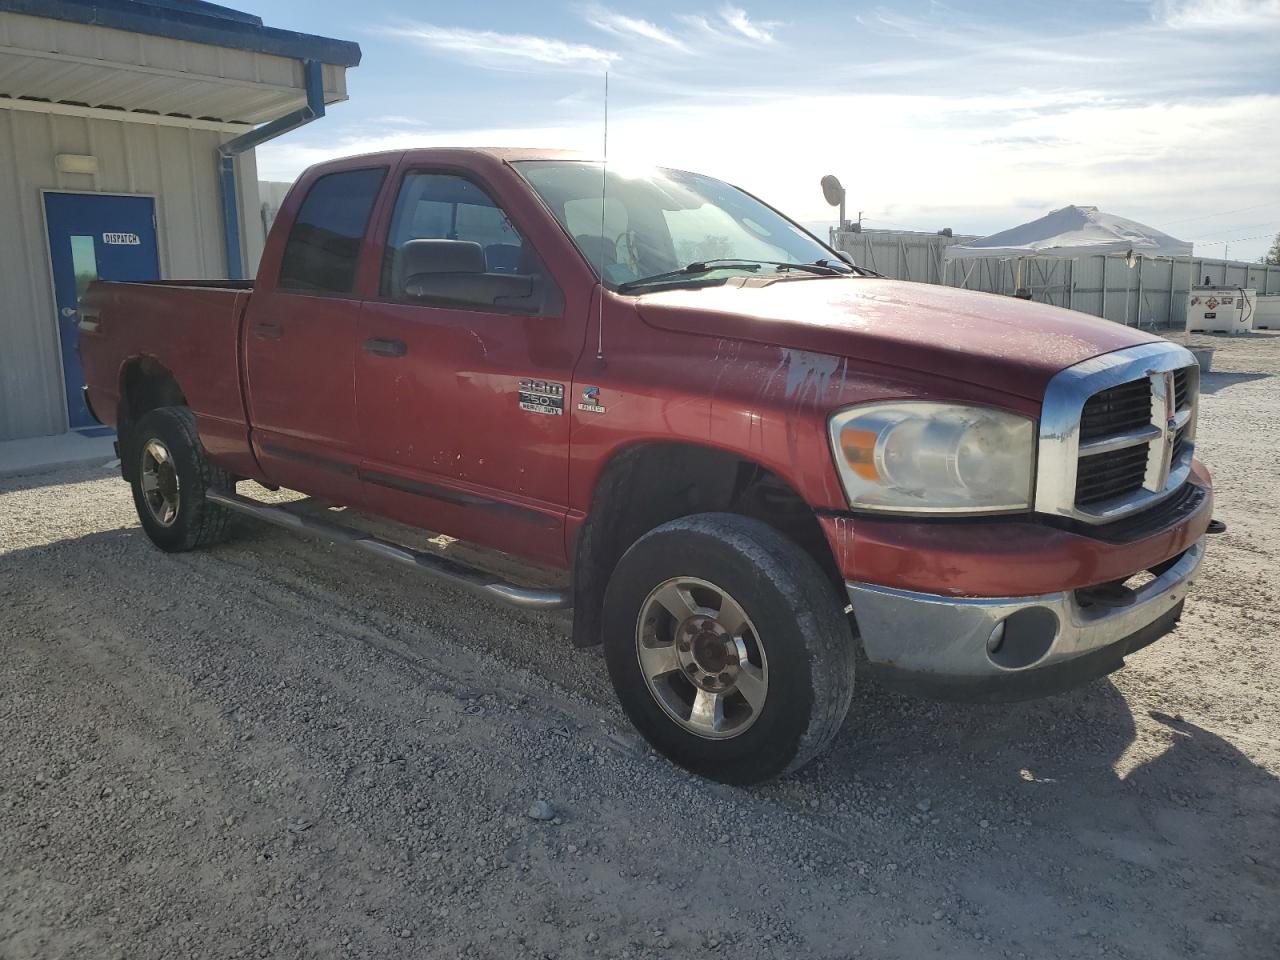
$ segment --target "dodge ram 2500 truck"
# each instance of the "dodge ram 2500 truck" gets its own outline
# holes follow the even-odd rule
[[[188,550],[222,540],[235,511],[344,542],[521,608],[574,607],[573,643],[602,645],[609,676],[630,719],[659,751],[704,776],[743,784],[793,770],[820,753],[842,724],[858,670],[909,692],[972,699],[1015,699],[1058,691],[1118,669],[1127,655],[1174,628],[1203,556],[1211,519],[1211,478],[1194,456],[1199,370],[1189,351],[1155,336],[1059,308],[945,287],[888,281],[856,266],[754,196],[706,176],[666,169],[623,171],[548,151],[417,150],[353,157],[310,168],[292,189],[272,229],[256,282],[190,281],[92,284],[79,317],[88,404],[118,430],[121,465],[147,536],[164,551]],[[246,480],[289,489],[414,534],[397,538],[366,533],[339,513],[268,504],[236,490]],[[494,574],[413,544],[425,529],[516,559],[539,578]]]

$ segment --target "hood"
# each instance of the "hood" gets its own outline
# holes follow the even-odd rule
[[[715,337],[755,341],[875,363],[979,385],[1039,401],[1050,378],[1059,371],[1089,358],[1160,338],[1112,322],[1068,310],[1009,297],[928,284],[867,278],[817,278],[771,281],[733,279],[723,286],[657,292],[640,296],[636,307],[644,322],[663,329]]]

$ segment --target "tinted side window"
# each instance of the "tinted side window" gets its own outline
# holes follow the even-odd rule
[[[454,175],[410,172],[401,185],[389,231],[382,274],[382,296],[396,301],[539,314],[558,314],[563,306],[559,291],[533,247],[522,237],[499,206],[475,183]]]
[[[339,172],[322,176],[311,187],[290,230],[283,256],[278,285],[283,288],[309,292],[350,293],[353,288],[357,263],[365,230],[387,168],[375,168]]]

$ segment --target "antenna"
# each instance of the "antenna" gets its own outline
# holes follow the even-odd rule
[[[603,344],[603,320],[605,295],[604,276],[604,258],[603,253],[606,236],[607,165],[608,161],[608,99],[609,93],[608,70],[604,74],[604,115],[601,196],[601,242],[599,246],[600,258],[599,268],[600,286],[597,323],[598,341],[596,358],[599,365],[604,365]]]

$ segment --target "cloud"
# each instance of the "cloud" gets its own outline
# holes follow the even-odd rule
[[[591,6],[585,12],[585,16],[589,23],[601,30],[624,38],[650,41],[675,50],[685,51],[689,48],[682,40],[670,32],[649,21],[621,14],[599,6]]]
[[[759,21],[751,19],[744,9],[726,4],[713,17],[699,14],[681,15],[679,19],[707,39],[718,41],[726,41],[756,45],[768,45],[776,42],[775,33],[782,25],[780,21]]]
[[[1086,45],[1064,43],[1062,37],[1036,36],[1016,28],[982,23],[968,24],[957,22],[939,30],[936,21],[902,15],[878,8],[873,18],[862,21],[865,26],[880,29],[906,37],[921,46],[932,45],[968,60],[981,61],[986,68],[992,60],[1081,66],[1106,62],[1109,58]]]
[[[1157,21],[1175,29],[1189,29],[1235,31],[1270,27],[1280,29],[1280,0],[1155,0],[1152,5],[1152,15]]]
[[[556,69],[593,72],[609,66],[620,57],[617,53],[592,46],[528,34],[506,34],[492,31],[438,26],[426,23],[416,23],[384,29],[384,33],[410,41],[439,52],[452,55],[473,65],[498,70]]]
[[[995,146],[1015,148],[1056,146],[1065,145],[1068,141],[1060,137],[1050,135],[1040,136],[999,136],[980,141],[980,146]]]
[[[780,24],[774,21],[752,21],[744,9],[727,5],[720,9],[720,16],[727,25],[748,39],[760,43],[774,43],[774,32]]]
[[[730,5],[723,6],[714,14],[680,14],[675,18],[685,29],[673,30],[648,20],[621,13],[598,4],[593,4],[583,9],[583,16],[592,26],[625,40],[645,42],[650,52],[675,51],[686,53],[697,47],[705,51],[714,45],[761,46],[775,43],[775,31],[782,25],[778,21],[754,21],[743,8]]]

